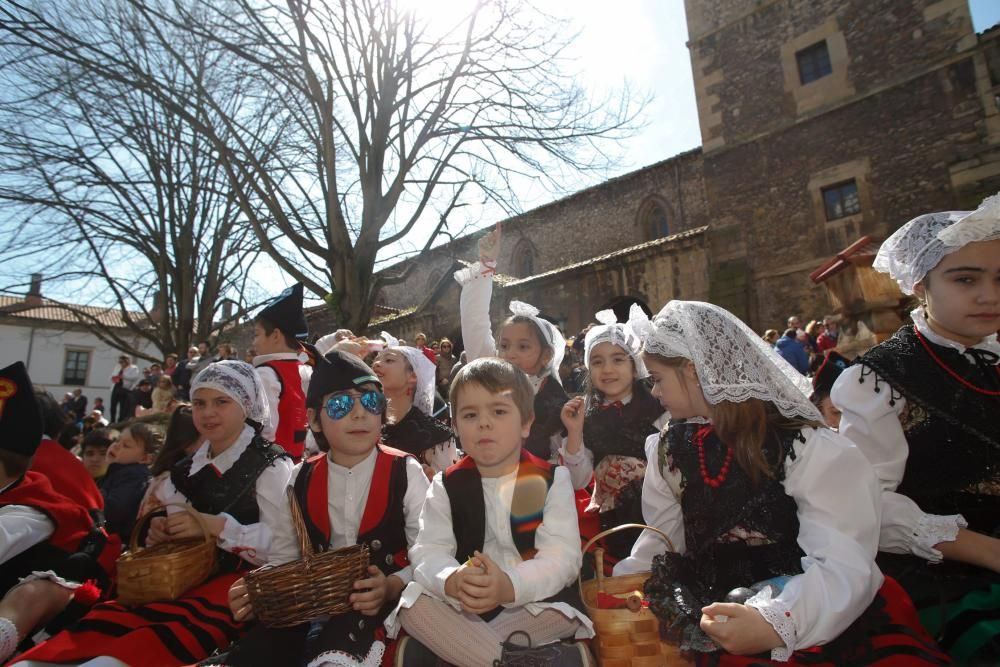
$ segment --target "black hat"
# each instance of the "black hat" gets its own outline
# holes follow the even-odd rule
[[[814,394],[822,396],[830,395],[835,382],[839,376],[847,367],[851,365],[851,361],[833,350],[828,351],[822,363],[815,373],[812,381]]]
[[[286,289],[279,295],[273,299],[259,311],[256,317],[264,319],[285,333],[301,340],[308,336],[308,328],[303,311],[303,283],[298,283]]]
[[[354,389],[364,384],[376,384],[381,391],[382,385],[372,369],[358,357],[350,353],[335,350],[322,357],[318,358],[311,377],[306,402],[306,406],[316,406],[320,404],[323,396],[334,392]]]
[[[0,448],[27,457],[33,456],[41,441],[43,434],[43,422],[32,384],[23,362],[18,362],[0,370]]]

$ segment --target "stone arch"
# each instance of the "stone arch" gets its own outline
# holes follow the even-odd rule
[[[535,274],[535,250],[533,244],[526,238],[521,238],[514,247],[511,258],[511,274],[515,277],[521,278],[530,276]]]
[[[655,195],[646,198],[640,206],[637,215],[637,223],[642,231],[643,236],[646,241],[650,241],[665,237],[671,233],[671,222],[673,218],[672,208],[667,200]]]

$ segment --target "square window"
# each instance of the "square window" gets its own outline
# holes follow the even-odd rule
[[[826,217],[829,221],[861,213],[861,208],[856,181],[852,180],[833,185],[822,189],[822,193]]]
[[[824,40],[796,52],[796,57],[800,77],[800,83],[804,85],[831,74],[832,68],[826,41]]]
[[[86,385],[89,363],[90,352],[82,350],[67,350],[65,359],[62,384],[67,385]]]

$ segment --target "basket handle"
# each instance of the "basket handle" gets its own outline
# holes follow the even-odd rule
[[[301,508],[295,495],[293,486],[289,485],[286,489],[286,494],[288,498],[292,521],[293,525],[299,545],[301,558],[314,555],[312,546],[305,523]]]
[[[199,512],[193,509],[190,505],[182,503],[166,503],[157,508],[152,510],[141,517],[134,527],[129,542],[129,551],[134,552],[139,548],[138,541],[139,537],[152,519],[159,515],[161,511],[170,506],[179,507],[193,516],[201,529],[206,543],[214,543],[214,538],[212,538],[207,524]]]
[[[660,537],[665,543],[670,551],[675,551],[675,547],[669,537],[662,531],[652,526],[634,523],[627,523],[606,530],[599,533],[589,540],[582,550],[584,554],[588,552],[593,545],[598,541],[603,538],[621,531],[638,529],[643,530],[649,530]],[[598,590],[604,592],[603,553],[603,549],[598,549],[597,565],[595,568],[595,574],[598,581]],[[580,574],[578,574],[578,586],[580,593],[581,599],[583,599],[582,579]]]

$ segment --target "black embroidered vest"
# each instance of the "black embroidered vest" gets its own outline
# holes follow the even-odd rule
[[[260,475],[279,458],[289,456],[280,446],[270,443],[256,434],[245,450],[231,467],[220,476],[212,465],[206,465],[193,475],[189,475],[193,460],[191,456],[186,457],[172,467],[170,477],[173,484],[190,502],[198,512],[217,515],[224,512],[232,516],[243,525],[258,523],[260,519],[255,486]],[[225,551],[221,558],[220,568],[224,571],[242,565],[242,560]]]
[[[415,456],[419,458],[425,450],[452,439],[452,430],[435,419],[426,415],[415,406],[411,408],[401,420],[395,424],[384,424],[383,429],[383,442],[388,446]]]
[[[994,365],[979,357],[989,354],[976,352],[973,358],[918,337],[912,325],[905,325],[890,338],[861,357],[862,372],[858,382],[874,384],[874,392],[890,391],[890,405],[900,396],[906,399],[907,407],[900,419],[909,448],[904,475],[898,491],[914,500],[923,511],[933,514],[964,514],[972,526],[987,531],[996,529],[1000,510],[1000,496],[975,493],[975,486],[982,484],[1000,485],[1000,396],[990,396],[968,389],[938,364],[927,351],[926,344],[940,360],[967,382],[989,391],[1000,391],[1000,377]]]
[[[602,406],[595,400],[589,409],[584,422],[583,433],[584,443],[594,456],[593,463],[595,467],[605,457],[611,455],[622,455],[645,460],[645,442],[649,435],[658,432],[654,423],[664,412],[657,399],[652,396],[643,382],[636,380],[633,384],[632,397],[629,403],[619,408]]]
[[[551,455],[550,436],[562,431],[563,427],[560,414],[563,407],[569,398],[564,389],[552,376],[546,378],[534,399],[534,408],[535,418],[523,447],[536,457],[547,461]]]
[[[405,509],[404,500],[408,486],[406,463],[408,456],[405,452],[379,446],[364,512],[358,531],[357,544],[367,544],[369,549],[369,563],[380,568],[385,575],[393,574],[409,564],[407,553],[408,546],[405,531]],[[329,551],[331,535],[328,506],[328,456],[323,454],[312,457],[303,463],[293,485],[295,495],[301,509],[311,544],[316,553]]]

